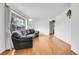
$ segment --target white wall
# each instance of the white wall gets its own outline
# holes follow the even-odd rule
[[[35,30],[39,30],[41,35],[42,34],[48,35],[49,33],[49,20],[46,19],[46,21],[42,19],[32,19],[32,21],[28,23],[28,27],[30,28],[34,28]]]
[[[72,39],[71,44],[72,50],[78,54],[79,54],[79,4],[75,3],[77,4],[73,4],[71,5],[72,11],[72,24],[71,26],[72,32],[71,31],[72,36],[71,34]]]
[[[4,17],[5,18],[4,14],[4,10],[5,8],[3,3],[0,3],[0,53],[4,51],[5,49],[5,26],[4,28],[5,25],[4,23],[5,21]]]
[[[62,13],[54,19],[56,20],[55,27],[55,36],[59,38],[69,44],[71,44],[71,19],[69,19],[66,15],[67,10],[63,12]]]
[[[6,49],[11,49],[13,47],[12,44],[11,36],[10,29],[10,25],[11,19],[10,21],[11,17],[10,18],[11,14],[10,16],[10,11],[9,7],[6,6],[5,9],[5,33],[6,41],[5,39],[6,43],[5,41],[6,47]]]

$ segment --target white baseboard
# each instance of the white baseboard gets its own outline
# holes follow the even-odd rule
[[[77,54],[79,55],[79,52],[74,49],[75,48],[71,47],[71,50]]]
[[[66,39],[55,34],[56,37],[65,42],[69,44],[70,46],[71,44],[72,43],[67,40],[64,40]]]

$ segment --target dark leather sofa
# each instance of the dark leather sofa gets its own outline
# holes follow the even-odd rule
[[[15,49],[17,50],[18,49],[32,48],[33,47],[33,38],[39,36],[39,31],[35,31],[36,30],[30,29],[25,31],[25,32],[24,31],[18,32],[16,31],[12,33],[11,39],[12,38],[13,44]],[[23,33],[24,32],[24,34]],[[25,34],[25,35],[24,35]]]

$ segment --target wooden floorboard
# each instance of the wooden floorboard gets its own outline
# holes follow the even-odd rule
[[[33,39],[33,48],[25,49],[18,50],[14,50],[14,49],[6,52],[2,55],[76,55],[72,53],[71,52],[71,46],[68,44],[55,37],[47,35],[41,35],[38,37]]]

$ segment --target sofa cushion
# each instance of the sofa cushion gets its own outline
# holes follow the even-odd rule
[[[12,32],[12,37],[19,39],[21,36],[19,32],[15,31]]]

